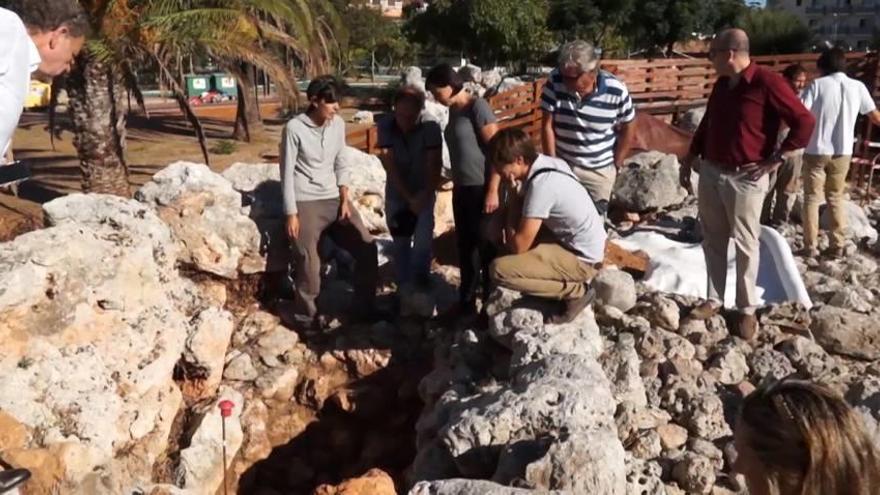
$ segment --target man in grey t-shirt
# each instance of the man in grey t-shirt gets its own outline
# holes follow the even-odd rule
[[[500,257],[493,262],[491,270],[492,279],[498,285],[530,295],[564,301],[565,307],[561,313],[550,318],[550,323],[563,323],[573,320],[590,302],[586,284],[596,275],[595,265],[604,259],[606,236],[603,222],[588,194],[565,161],[537,153],[527,134],[518,129],[505,129],[497,134],[490,143],[489,160],[505,181],[524,181],[524,200],[521,218],[517,226],[506,229],[503,242],[511,255]],[[543,226],[553,239],[549,243],[537,238]]]

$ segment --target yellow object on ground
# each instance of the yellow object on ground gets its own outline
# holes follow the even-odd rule
[[[25,100],[24,108],[45,107],[49,105],[51,97],[51,84],[46,83],[36,80],[31,80],[29,92]]]

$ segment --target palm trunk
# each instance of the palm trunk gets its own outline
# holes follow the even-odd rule
[[[233,139],[250,142],[253,136],[263,132],[264,130],[260,112],[258,96],[255,90],[256,84],[252,67],[248,65],[242,64],[239,70],[235,71],[235,75],[238,82],[238,92],[237,109],[234,129],[233,134]]]
[[[82,188],[84,192],[113,194],[125,197],[131,197],[128,169],[124,157],[126,134],[126,114],[124,104],[125,92],[118,75],[110,71],[108,67],[87,54],[81,54],[68,77],[67,83],[74,136],[73,142],[77,150],[82,174]]]

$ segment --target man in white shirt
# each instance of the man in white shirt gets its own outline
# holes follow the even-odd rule
[[[60,75],[69,70],[74,58],[83,47],[89,23],[85,12],[77,0],[14,0],[9,3],[10,10],[0,8],[0,78],[0,163],[4,162],[11,145],[10,140],[17,126],[29,88],[31,73],[37,71],[44,77],[49,78]]]
[[[88,28],[88,17],[77,0],[12,0],[9,4],[10,10],[0,8],[0,165],[4,164],[11,148],[11,138],[17,126],[29,88],[31,73],[37,71],[48,79],[68,71],[74,58],[82,48]],[[24,483],[31,475],[27,469],[0,469],[0,493],[5,493]]]
[[[816,126],[805,150],[803,176],[805,194],[804,203],[804,256],[818,257],[817,242],[820,204],[824,193],[831,215],[830,247],[826,254],[831,257],[842,257],[845,240],[846,216],[843,196],[854,144],[854,128],[859,114],[866,115],[874,125],[880,125],[880,114],[869,92],[863,83],[845,75],[846,62],[844,52],[836,47],[823,53],[816,63],[822,75],[811,83],[803,95],[804,104],[816,118]]]

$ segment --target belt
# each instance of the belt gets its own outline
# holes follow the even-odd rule
[[[738,165],[723,164],[711,161],[707,161],[708,164],[718,169],[721,174],[726,175],[737,174],[742,172],[743,168],[749,165],[752,165],[753,163],[742,164]]]

